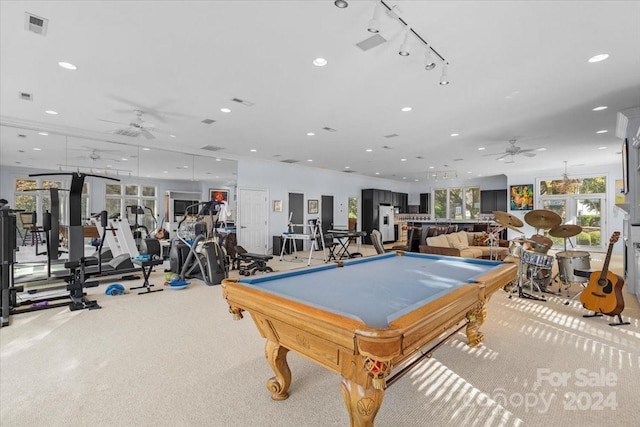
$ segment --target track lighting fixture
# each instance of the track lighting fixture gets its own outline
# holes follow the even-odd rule
[[[339,8],[344,8],[348,7],[348,5],[347,1],[343,0],[336,0],[335,2],[334,0],[334,5]]]
[[[448,66],[449,65],[445,63],[444,68],[443,66],[442,74],[440,78],[440,85],[448,85],[449,83],[449,79],[447,71]]]
[[[433,70],[436,66],[436,65],[432,58],[430,49],[427,45],[427,48],[425,52],[425,70],[430,71],[428,70]]]
[[[381,4],[377,1],[375,6],[374,13],[374,14],[372,18],[369,22],[367,30],[372,33],[378,33],[380,24],[379,20],[381,8]]]
[[[409,34],[411,30],[409,26],[406,26],[404,40],[399,50],[399,55],[404,56],[408,56],[410,55],[408,43],[409,39]]]

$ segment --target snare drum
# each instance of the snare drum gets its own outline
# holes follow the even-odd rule
[[[532,251],[527,251],[522,252],[522,258],[523,262],[531,266],[539,267],[545,269],[552,269],[554,259],[553,256],[547,255]]]
[[[574,275],[574,269],[586,270],[590,270],[590,255],[588,252],[580,251],[564,251],[556,254],[556,258],[558,262],[558,272],[561,281],[565,283],[585,283],[589,281],[589,277],[583,277]]]
[[[546,254],[553,245],[553,241],[550,239],[544,236],[536,234],[531,237],[532,245],[532,250],[541,253]]]

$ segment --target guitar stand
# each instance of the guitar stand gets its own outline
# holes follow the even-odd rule
[[[618,322],[610,323],[609,322],[609,326],[613,326],[630,325],[630,322],[624,322],[621,317],[621,314],[617,314]],[[602,317],[604,313],[600,313],[594,312],[593,314],[583,315],[584,318],[598,317]]]

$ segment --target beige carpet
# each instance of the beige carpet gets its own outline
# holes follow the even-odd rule
[[[67,309],[55,309],[12,316],[11,326],[0,329],[0,426],[11,426],[346,426],[350,422],[339,390],[340,377],[294,354],[288,356],[294,379],[288,401],[272,401],[264,383],[272,374],[263,354],[263,342],[249,316],[238,322],[229,314],[219,286],[209,287],[195,280],[189,288],[142,295],[132,293],[120,296],[104,296],[105,285],[89,290],[91,296],[100,302],[101,310],[71,312]],[[376,420],[377,426],[603,426],[636,426],[640,377],[640,318],[634,297],[626,294],[628,309],[622,314],[632,325],[613,328],[607,325],[607,318],[583,318],[584,311],[577,301],[565,306],[565,298],[551,296],[546,303],[509,297],[501,291],[492,297],[483,331],[487,337],[483,347],[469,350],[461,333],[387,390],[383,404]],[[272,262],[278,269],[302,267],[298,262]],[[151,282],[162,283],[159,271]]]

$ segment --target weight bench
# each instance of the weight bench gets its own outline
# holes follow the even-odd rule
[[[274,271],[272,268],[267,266],[267,262],[274,257],[271,255],[265,255],[252,253],[248,253],[242,246],[236,246],[236,256],[232,261],[232,269],[238,269],[241,276],[246,276],[255,275],[256,272],[264,272],[266,273]]]

